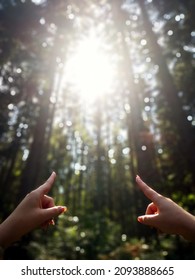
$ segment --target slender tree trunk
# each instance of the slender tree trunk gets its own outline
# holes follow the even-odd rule
[[[47,141],[46,136],[48,132],[48,121],[50,118],[50,98],[52,93],[52,89],[55,71],[55,67],[50,70],[50,73],[48,79],[48,86],[45,90],[44,95],[39,99],[41,100],[39,116],[36,124],[33,136],[33,141],[31,146],[29,155],[27,159],[26,165],[23,171],[21,182],[21,186],[18,197],[19,197],[19,201],[23,197],[40,183],[43,165],[46,160],[45,148]],[[55,55],[53,54],[51,61],[51,65],[55,65]]]
[[[105,200],[104,196],[104,192],[103,175],[104,177],[102,158],[102,129],[101,104],[100,99],[97,104],[96,119],[96,130],[97,152],[96,171],[96,188],[95,205],[95,209],[98,211],[102,212],[104,208],[104,200]]]
[[[109,217],[112,221],[114,216],[113,211],[113,183],[111,171],[111,166],[108,154],[108,152],[107,152],[106,156],[107,166],[107,197],[108,205]],[[110,123],[110,119],[109,114],[107,114],[106,121],[106,125],[107,143],[107,151],[109,151],[111,148],[111,143],[110,139],[111,139]]]
[[[83,197],[82,197],[83,181],[83,172],[82,167],[84,164],[84,143],[82,143],[81,156],[81,164],[80,162],[81,167],[80,174],[79,173],[78,188],[78,208],[81,209],[82,207]]]
[[[128,143],[130,150],[129,159],[130,173],[132,180],[132,184],[134,185],[136,174],[140,174],[146,179],[152,176],[156,177],[158,173],[157,170],[157,166],[155,166],[155,148],[152,140],[152,143],[146,143],[145,139],[141,136],[148,131],[144,124],[142,117],[142,112],[140,104],[139,94],[139,90],[138,86],[134,82],[134,73],[132,68],[133,62],[131,58],[129,50],[125,40],[126,35],[124,31],[125,19],[125,15],[121,9],[121,0],[116,2],[112,3],[113,7],[113,17],[117,23],[116,27],[121,35],[121,43],[118,49],[122,51],[120,54],[123,59],[123,63],[121,68],[123,69],[123,78],[127,86],[127,90],[128,94],[127,99],[130,106],[130,110],[126,113],[127,133]],[[132,196],[132,200],[135,204],[130,206],[131,210],[131,216],[136,217],[139,212],[139,202],[140,198],[136,188],[132,188],[131,191]],[[136,234],[138,232],[136,219],[135,218],[132,227],[132,234]],[[142,147],[144,144],[147,148],[147,152],[142,152]]]

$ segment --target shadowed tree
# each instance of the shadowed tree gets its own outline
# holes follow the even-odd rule
[[[166,62],[166,58],[163,56],[163,52],[161,48],[157,42],[157,37],[152,28],[152,24],[149,19],[144,1],[138,0],[139,5],[141,9],[141,13],[143,22],[143,25],[147,35],[149,47],[151,51],[152,58],[155,64],[159,65],[158,77],[160,84],[160,107],[163,108],[161,117],[160,122],[163,124],[160,129],[164,129],[162,136],[164,142],[168,149],[171,156],[171,160],[174,162],[177,162],[177,170],[180,170],[177,176],[179,183],[190,169],[194,182],[195,177],[194,176],[195,157],[192,151],[195,142],[194,135],[194,130],[187,118],[185,111],[182,108],[182,104],[180,98],[179,100],[178,91],[175,85]]]

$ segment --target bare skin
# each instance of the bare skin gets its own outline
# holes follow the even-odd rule
[[[162,232],[170,234],[175,234],[183,236],[186,240],[195,242],[195,216],[194,216],[186,211],[181,207],[170,199],[165,197],[158,193],[143,182],[139,176],[136,176],[136,181],[140,190],[141,190],[148,199],[152,201],[148,206],[144,215],[138,217],[138,221],[143,224],[156,228]]]
[[[0,246],[5,248],[14,242],[18,240],[24,235],[36,228],[40,226],[46,226],[50,224],[54,224],[54,218],[66,211],[66,207],[62,206],[55,206],[53,199],[47,195],[51,188],[54,182],[56,175],[54,171],[46,182],[42,185],[28,194],[6,220],[0,224]]]

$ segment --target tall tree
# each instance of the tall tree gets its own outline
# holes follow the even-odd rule
[[[174,83],[173,79],[171,75],[161,48],[157,42],[157,37],[154,32],[152,28],[152,24],[149,19],[144,1],[138,0],[138,3],[141,9],[144,28],[148,37],[148,43],[150,48],[152,52],[152,56],[155,64],[159,65],[159,78],[161,83],[160,88],[161,106],[162,107],[163,105],[166,109],[161,117],[161,121],[163,124],[163,120],[167,120],[170,122],[168,127],[164,126],[165,129],[162,136],[170,152],[172,160],[177,160],[178,164],[181,164],[179,169],[180,171],[178,177],[180,181],[185,174],[186,176],[186,172],[190,170],[194,181],[194,155],[190,152],[194,144],[194,130],[190,123],[187,120],[186,114],[182,108],[182,105],[178,95],[178,91]]]

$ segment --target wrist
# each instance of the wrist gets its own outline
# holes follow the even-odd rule
[[[187,213],[187,216],[184,223],[183,222],[183,227],[182,227],[180,235],[184,237],[183,238],[189,241],[195,242],[195,216],[191,215],[192,214]]]
[[[11,238],[10,233],[13,232],[10,228],[6,220],[1,224],[0,225],[0,243],[1,251],[3,251],[5,249],[11,244],[10,239]]]

